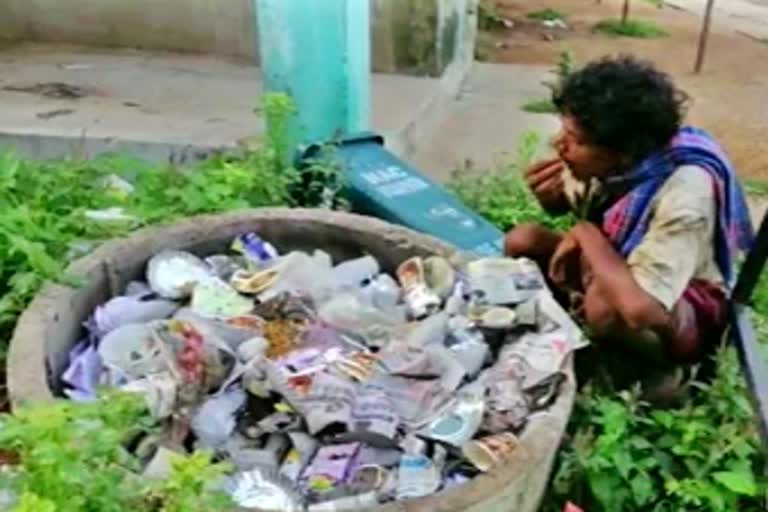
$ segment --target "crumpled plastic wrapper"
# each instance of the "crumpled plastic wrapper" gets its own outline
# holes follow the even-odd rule
[[[235,430],[236,424],[234,415],[246,402],[246,393],[241,388],[233,388],[206,400],[191,420],[191,427],[197,438],[202,448],[215,449],[225,444]]]
[[[89,341],[82,341],[70,350],[69,357],[69,365],[62,376],[62,381],[65,385],[64,393],[72,400],[84,402],[96,399],[96,388],[100,382],[103,370],[102,360],[95,345]]]
[[[504,305],[520,303],[530,299],[540,291],[547,289],[546,282],[537,265],[530,260],[505,258],[483,258],[470,262],[467,266],[468,277],[471,282],[475,293],[480,294],[484,301],[491,305]]]
[[[96,308],[87,325],[93,335],[100,338],[114,330],[125,325],[146,323],[155,320],[165,319],[179,309],[179,304],[170,300],[148,298],[140,296],[118,296]]]
[[[458,448],[471,439],[477,432],[481,425],[486,407],[486,387],[484,383],[476,381],[463,389],[455,398],[442,414],[429,423],[426,427],[419,431],[422,436],[428,438],[443,442]]]

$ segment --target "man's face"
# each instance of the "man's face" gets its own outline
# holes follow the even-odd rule
[[[572,117],[565,115],[560,117],[561,129],[553,141],[553,146],[560,157],[570,169],[575,178],[582,181],[588,181],[592,178],[602,178],[620,170],[622,158],[614,152],[589,143],[576,122]]]

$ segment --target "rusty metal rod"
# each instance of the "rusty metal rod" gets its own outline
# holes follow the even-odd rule
[[[701,31],[699,41],[696,60],[694,68],[694,73],[697,74],[701,72],[705,56],[710,29],[711,21],[711,17],[714,5],[714,0],[707,0],[707,3]]]

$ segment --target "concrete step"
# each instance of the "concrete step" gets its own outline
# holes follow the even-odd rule
[[[239,141],[258,139],[264,132],[264,121],[255,110],[262,92],[259,68],[247,63],[201,55],[35,44],[16,44],[0,48],[0,146],[11,146],[26,154],[43,158],[63,157],[74,152],[88,156],[108,151],[124,151],[153,161],[204,157],[212,149],[235,147]],[[470,159],[477,168],[487,168],[516,148],[520,135],[531,129],[548,136],[557,128],[554,116],[527,114],[519,109],[524,102],[543,97],[547,93],[541,82],[547,78],[547,68],[540,67],[475,63],[461,85],[461,70],[441,79],[374,73],[372,84],[372,128],[386,137],[389,148],[437,181],[445,181],[454,169]],[[83,98],[57,98],[17,90],[55,82],[79,88]]]
[[[260,137],[264,130],[263,120],[255,111],[262,93],[259,69],[247,63],[225,60],[219,57],[126,50],[100,49],[55,45],[23,44],[0,47],[0,146],[10,145],[27,154],[45,158],[65,156],[75,149],[89,155],[107,151],[126,151],[153,160],[163,160],[186,151],[197,153],[205,149],[236,146],[238,141]],[[395,75],[375,74],[373,78],[372,117],[373,129],[385,135],[396,148],[405,146],[408,133],[433,105],[441,80]],[[54,98],[36,93],[18,91],[43,83],[60,83],[79,88],[62,92],[82,92],[85,96],[78,98]]]

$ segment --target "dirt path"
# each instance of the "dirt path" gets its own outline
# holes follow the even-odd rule
[[[599,4],[589,0],[498,0],[499,11],[514,22],[512,28],[501,27],[481,36],[480,52],[493,62],[531,64],[553,64],[562,50],[571,50],[577,63],[609,54],[630,53],[655,61],[659,67],[673,75],[679,84],[692,98],[688,121],[711,131],[723,144],[743,176],[768,180],[768,45],[738,34],[730,25],[726,27],[715,19],[704,72],[698,76],[692,73],[701,21],[700,17],[692,13],[668,7],[659,9],[641,0],[632,0],[632,17],[652,21],[669,33],[668,37],[648,40],[609,37],[592,33],[591,28],[599,19],[619,16],[621,6],[618,0],[605,0]],[[569,29],[546,29],[524,18],[527,13],[546,8],[555,9],[566,16]]]

